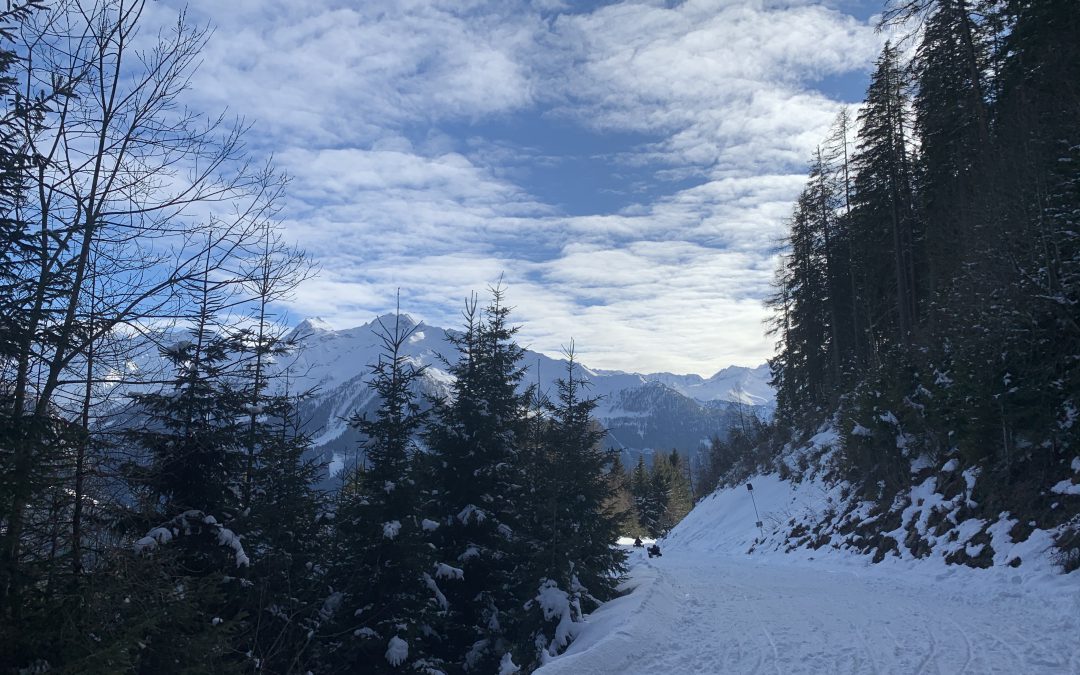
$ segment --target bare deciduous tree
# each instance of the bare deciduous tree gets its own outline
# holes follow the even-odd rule
[[[6,478],[0,499],[0,603],[14,609],[20,589],[34,580],[24,573],[27,563],[41,556],[36,544],[28,544],[27,522],[35,500],[69,479],[73,484],[59,493],[74,500],[71,533],[75,574],[80,571],[81,512],[87,463],[85,443],[56,444],[54,427],[89,430],[94,381],[123,378],[130,354],[106,346],[121,333],[143,334],[186,315],[184,285],[208,275],[223,282],[235,279],[238,287],[252,275],[251,258],[259,256],[285,182],[269,165],[254,162],[245,152],[243,137],[249,126],[243,121],[203,115],[184,107],[182,99],[210,31],[179,16],[175,24],[151,36],[139,32],[147,0],[59,0],[44,10],[18,16],[21,22],[10,34],[17,57],[7,71],[13,80],[7,107],[13,144],[24,158],[10,199],[12,220],[26,243],[7,265],[14,280],[3,307],[17,316],[0,356],[6,431],[1,463]]]

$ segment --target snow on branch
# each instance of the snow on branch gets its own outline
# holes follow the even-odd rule
[[[397,667],[404,663],[408,656],[409,650],[408,643],[396,635],[389,640],[385,654],[385,657],[391,666]]]
[[[237,567],[250,565],[250,560],[243,548],[239,535],[217,522],[215,517],[194,509],[183,512],[162,525],[152,529],[142,538],[136,541],[133,546],[135,553],[144,554],[170,542],[178,536],[196,534],[208,530],[216,534],[217,543],[233,551]]]
[[[394,540],[400,532],[401,526],[400,521],[394,520],[383,523],[382,526],[383,536],[388,539]]]
[[[440,579],[445,579],[447,578],[460,580],[464,578],[464,573],[462,569],[453,567],[444,563],[438,563],[436,566],[436,571],[435,576]]]

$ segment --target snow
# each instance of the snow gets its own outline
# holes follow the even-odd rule
[[[520,671],[520,667],[513,662],[511,654],[508,652],[503,655],[501,660],[498,675],[513,675]]]
[[[775,398],[775,392],[769,384],[772,376],[768,364],[763,364],[754,368],[732,366],[721,370],[706,380],[697,375],[674,375],[670,373],[656,373],[640,376],[642,380],[660,382],[686,396],[701,401],[727,401],[752,405],[772,406]],[[594,371],[591,381],[617,375],[636,376],[632,373],[620,373],[616,371]]]
[[[858,423],[855,424],[851,431],[851,435],[856,436],[867,437],[871,437],[874,433],[866,427],[865,427]]]
[[[449,604],[447,599],[438,586],[436,581],[427,573],[423,573],[422,578],[425,584],[432,592],[435,597],[436,601],[441,609],[445,610],[449,608]]]
[[[789,520],[835,508],[838,490],[808,479],[796,485],[772,475],[750,478],[765,527],[764,541],[760,541],[753,504],[744,484],[725,489],[703,500],[660,544],[665,556],[650,560],[642,549],[628,547],[630,572],[623,589],[631,592],[603,605],[575,627],[575,636],[564,654],[548,660],[537,675],[631,673],[1080,673],[1080,576],[1059,574],[1051,559],[1052,534],[1039,529],[1018,543],[1008,535],[1016,521],[1005,512],[990,524],[970,519],[957,524],[958,539],[949,550],[965,548],[974,555],[983,544],[964,539],[985,530],[994,551],[993,566],[985,570],[946,564],[944,540],[924,559],[889,554],[881,564],[870,564],[870,556],[831,546],[788,549],[782,537]],[[903,517],[922,527],[932,504],[945,504],[932,477],[915,489],[912,511]],[[1008,564],[1017,557],[1024,562],[1015,569]],[[976,474],[964,475],[973,486]]]
[[[468,524],[471,519],[478,523],[482,523],[486,518],[486,513],[481,509],[472,504],[469,504],[458,513],[457,518],[462,524]]]
[[[421,523],[422,529],[425,531],[434,531],[439,527],[439,523],[435,521],[424,518]]]
[[[442,579],[446,578],[453,579],[463,579],[464,575],[463,570],[460,568],[453,567],[444,563],[438,563],[436,566],[436,570],[435,577]]]
[[[408,658],[409,648],[408,643],[396,635],[389,640],[385,654],[385,657],[389,664],[394,667],[400,666]]]
[[[911,462],[910,472],[914,475],[919,473],[924,470],[932,467],[933,463],[930,458],[925,455],[921,455]]]
[[[154,549],[159,545],[165,544],[172,540],[173,536],[172,531],[163,527],[155,527],[148,532],[146,536],[136,541],[134,545],[134,551],[138,554],[142,554]]]
[[[1073,458],[1071,465],[1071,469],[1076,473],[1080,473],[1080,456]]]
[[[388,539],[394,539],[399,534],[401,526],[400,521],[395,520],[393,521],[385,522],[382,526],[383,536]]]
[[[251,562],[243,547],[240,536],[217,522],[215,517],[196,510],[188,510],[178,515],[163,525],[152,529],[143,537],[134,542],[133,549],[136,554],[148,554],[159,546],[167,544],[177,536],[191,534],[197,524],[206,525],[215,533],[218,544],[232,550],[237,567],[248,566]]]
[[[1065,479],[1054,485],[1051,489],[1051,491],[1057,494],[1070,495],[1080,495],[1080,484],[1075,484],[1069,479]]]
[[[574,610],[580,611],[576,601],[571,599],[570,595],[551,580],[544,580],[539,589],[535,601],[539,604],[545,620],[549,621],[558,617],[554,638],[545,653],[545,659],[554,656],[571,642],[581,624],[573,622]]]

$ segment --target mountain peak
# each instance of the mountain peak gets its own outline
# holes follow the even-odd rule
[[[401,328],[407,330],[418,324],[408,313],[395,314],[394,312],[389,312],[377,317],[369,324],[374,328],[381,325],[391,330],[400,316]]]
[[[294,330],[294,334],[299,335],[305,335],[315,333],[334,331],[334,329],[330,323],[320,317],[310,317],[298,324]]]

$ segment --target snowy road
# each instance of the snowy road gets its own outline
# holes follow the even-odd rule
[[[811,673],[977,675],[1080,674],[1080,571],[1063,576],[1053,563],[1050,537],[1037,531],[1019,544],[998,532],[992,569],[979,570],[945,564],[940,549],[926,559],[890,556],[881,564],[870,564],[868,556],[837,547],[787,550],[783,524],[836,507],[828,487],[809,480],[794,484],[774,476],[753,476],[756,504],[742,485],[721,490],[700,502],[663,542],[664,557],[649,560],[641,549],[631,550],[630,594],[603,605],[590,616],[567,651],[536,672],[544,675],[665,674],[769,674]],[[757,545],[758,521],[764,521],[766,541]],[[1007,564],[1015,558],[1023,561],[1018,569]]]
[[[1080,673],[1080,607],[1074,594],[1026,585],[1020,576],[999,576],[990,582],[970,569],[949,569],[934,575],[900,575],[884,566],[832,566],[824,562],[707,554],[699,551],[672,551],[655,560],[646,559],[640,549],[633,552],[631,583],[638,585],[632,593],[599,609],[568,652],[538,671],[541,675],[624,673],[943,673]]]

